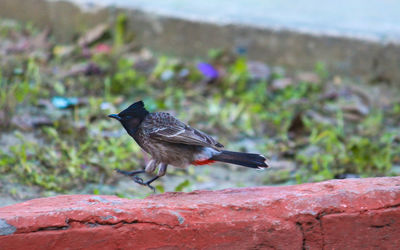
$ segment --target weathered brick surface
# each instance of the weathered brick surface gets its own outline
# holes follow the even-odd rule
[[[382,178],[336,180],[319,183],[280,187],[265,187],[230,189],[218,191],[197,191],[189,193],[168,193],[139,200],[128,200],[112,196],[74,195],[37,199],[14,205],[0,208],[0,249],[190,249],[340,249],[400,249],[400,177]]]

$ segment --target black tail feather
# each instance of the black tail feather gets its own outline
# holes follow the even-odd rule
[[[209,159],[212,160],[239,165],[251,168],[256,168],[260,169],[269,167],[267,159],[263,156],[259,154],[247,153],[238,152],[226,151],[222,151],[221,154],[216,155]]]

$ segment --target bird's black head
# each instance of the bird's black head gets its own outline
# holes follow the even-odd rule
[[[143,101],[139,101],[134,103],[124,110],[122,111],[118,114],[112,114],[107,117],[110,117],[119,120],[128,133],[129,135],[133,136],[137,130],[137,129],[143,120],[149,113],[145,108],[144,105]]]

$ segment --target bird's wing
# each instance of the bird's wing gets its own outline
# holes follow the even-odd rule
[[[218,142],[208,135],[181,122],[172,116],[170,114],[167,119],[163,119],[163,126],[156,128],[148,134],[151,138],[167,142],[201,146],[210,147],[219,150],[224,146]]]

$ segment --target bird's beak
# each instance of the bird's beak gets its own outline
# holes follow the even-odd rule
[[[117,114],[112,114],[108,115],[108,117],[113,118],[119,120],[121,120],[121,117]]]

